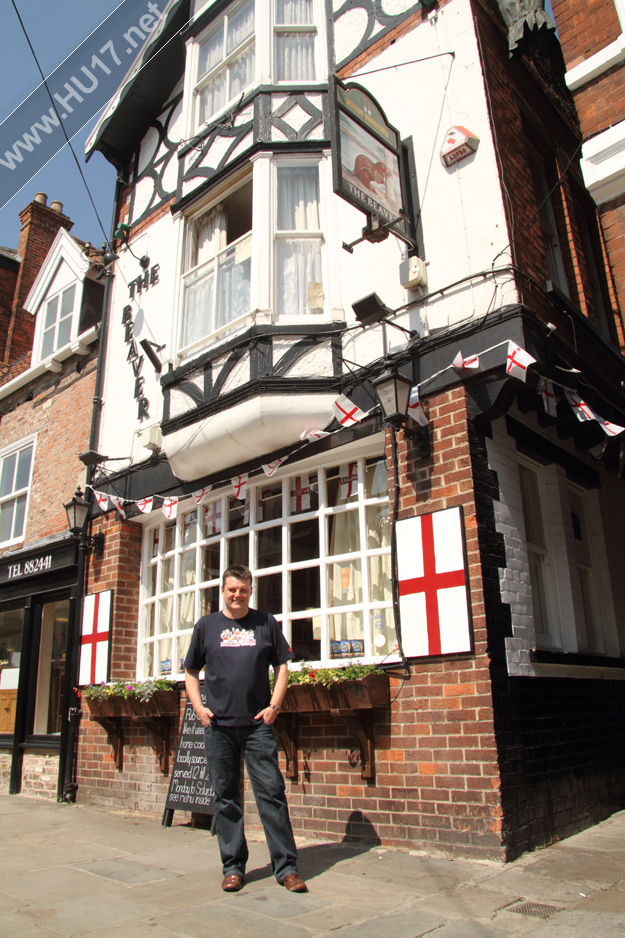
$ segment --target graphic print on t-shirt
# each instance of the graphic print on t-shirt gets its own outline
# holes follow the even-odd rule
[[[221,647],[253,647],[257,645],[253,628],[248,630],[234,627],[222,631],[220,636],[221,642]]]

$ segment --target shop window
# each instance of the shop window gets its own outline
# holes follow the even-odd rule
[[[560,237],[558,230],[552,192],[548,183],[545,160],[530,143],[526,141],[527,153],[535,200],[550,280],[565,296],[570,296],[565,270]]]
[[[569,486],[569,497],[579,584],[581,599],[579,604],[578,643],[580,651],[597,654],[606,654],[606,644],[600,607],[586,503],[584,491],[576,487]]]
[[[24,618],[24,608],[0,612],[0,734],[12,734],[14,730],[16,714],[16,708],[22,649],[22,638]]]
[[[248,563],[255,579],[252,606],[275,614],[298,660],[332,663],[339,659],[379,660],[396,654],[397,643],[392,608],[389,507],[385,458],[374,455],[299,473],[292,469],[280,479],[249,484],[244,502],[227,493],[214,498],[210,503],[182,513],[176,523],[160,523],[146,532],[144,550],[142,632],[138,667],[142,675],[181,675],[194,624],[200,616],[221,608],[220,577],[229,564]]]
[[[553,569],[547,516],[545,510],[545,496],[541,471],[541,467],[532,465],[528,463],[519,463],[519,476],[525,528],[536,642],[539,647],[560,647],[558,618],[555,597],[555,585],[553,581]]]
[[[23,538],[25,526],[29,488],[31,484],[34,443],[33,441],[5,453],[0,460],[0,544],[6,544],[16,542]]]
[[[275,81],[314,81],[316,77],[316,41],[317,31],[314,22],[314,0],[275,0]]]
[[[198,49],[195,93],[197,100],[197,127],[209,123],[219,113],[239,99],[244,91],[253,83],[255,76],[255,23],[254,0],[231,6],[225,16],[219,20],[199,42]]]
[[[276,308],[279,317],[298,317],[304,314],[322,314],[324,306],[322,276],[322,251],[323,237],[320,213],[319,165],[301,165],[277,166],[276,275]]]
[[[188,223],[186,236],[182,310],[180,333],[180,348],[185,349],[193,346],[209,335],[235,323],[250,312],[250,294],[252,235],[252,182],[248,183]]]
[[[34,734],[57,734],[61,732],[63,683],[65,671],[69,612],[69,600],[44,604],[42,608],[42,614],[34,727]]]

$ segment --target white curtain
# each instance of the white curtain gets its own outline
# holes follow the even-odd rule
[[[251,35],[254,29],[254,0],[250,1],[233,14],[228,17],[227,54],[231,52],[248,37]]]
[[[236,248],[232,248],[220,259],[218,275],[218,290],[215,329],[226,324],[249,312],[250,304],[251,261],[250,256],[238,263],[236,261]]]
[[[198,67],[198,79],[208,72],[222,61],[223,57],[223,26],[219,32],[212,36],[201,45],[199,50]]]
[[[315,165],[301,167],[284,167],[278,169],[278,229],[282,231],[320,231],[319,208],[319,184],[318,169]]]
[[[226,71],[224,68],[221,72],[203,88],[200,97],[200,107],[199,122],[204,123],[208,122],[212,116],[224,106],[226,102]]]
[[[204,216],[197,221],[194,227],[194,238],[192,266],[202,264],[210,260],[226,247],[227,233],[227,218],[224,206],[220,203]]]
[[[278,280],[277,287],[279,315],[296,316],[309,313],[308,302],[308,283],[322,283],[321,256],[321,245],[319,240],[298,240],[277,241],[277,258]]]
[[[313,0],[276,0],[276,25],[302,25],[313,24]]]
[[[251,84],[254,78],[255,64],[255,48],[253,46],[233,62],[229,69],[230,75],[230,86],[228,100],[239,97],[246,87]]]
[[[306,81],[315,81],[315,71],[314,50],[315,38],[313,33],[277,33],[276,40],[277,80]]]

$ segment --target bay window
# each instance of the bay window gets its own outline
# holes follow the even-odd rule
[[[158,523],[145,532],[142,584],[142,635],[140,641],[139,672],[141,676],[181,674],[195,620],[221,607],[220,578],[230,564],[249,564],[254,578],[253,607],[275,614],[298,660],[331,662],[340,659],[379,660],[395,653],[397,645],[392,608],[389,507],[386,461],[380,456],[354,458],[308,471],[291,470],[278,480],[261,479],[254,485],[248,484],[245,500],[238,501],[230,491],[197,508],[181,509],[178,521]]]
[[[255,79],[255,23],[254,0],[247,0],[247,2],[231,7],[228,12],[199,44],[195,93],[197,100],[197,127],[210,122],[214,115],[236,101]]]
[[[252,248],[252,183],[249,182],[227,198],[188,223],[186,236],[180,344],[181,349],[192,346],[208,335],[250,313],[251,252]]]
[[[278,165],[277,174],[276,271],[276,307],[278,315],[288,317],[322,313],[324,304],[322,288],[322,253],[323,233],[321,229],[319,173],[318,165]]]

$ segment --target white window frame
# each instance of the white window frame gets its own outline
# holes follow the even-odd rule
[[[320,55],[320,33],[319,24],[322,20],[320,13],[318,0],[313,0],[313,23],[297,25],[278,24],[276,12],[277,0],[270,0],[272,8],[271,12],[273,28],[272,41],[272,72],[276,85],[294,85],[301,84],[305,85],[318,83],[322,74]],[[314,35],[314,59],[315,77],[311,79],[278,79],[277,36],[286,33],[299,33],[305,35]]]
[[[247,0],[237,0],[226,9],[222,16],[210,23],[202,33],[191,42],[187,59],[188,65],[187,70],[190,80],[187,90],[187,98],[189,102],[187,127],[189,135],[201,131],[204,126],[214,123],[238,101],[240,93],[228,99],[222,108],[218,110],[206,121],[202,121],[199,113],[201,92],[221,71],[227,68],[247,49],[255,45],[255,64],[253,79],[244,89],[244,93],[248,93],[259,81],[259,59],[258,52],[260,1],[254,2],[254,28],[251,34],[230,53],[226,53],[225,45],[222,61],[198,79],[198,75],[200,46],[208,39],[226,25],[230,17],[246,4]]]
[[[290,622],[300,619],[320,618],[322,648],[329,649],[330,616],[359,611],[363,616],[365,651],[364,656],[354,656],[362,663],[399,660],[397,651],[373,655],[373,612],[388,609],[387,618],[394,624],[391,594],[386,600],[369,600],[369,557],[390,556],[390,546],[369,549],[367,540],[366,507],[389,503],[389,496],[366,498],[364,471],[367,459],[383,456],[383,444],[379,443],[374,447],[359,447],[356,454],[333,451],[324,460],[287,467],[270,479],[261,475],[248,484],[250,527],[195,540],[196,564],[195,583],[187,588],[179,586],[182,552],[193,547],[182,548],[183,517],[196,508],[192,500],[179,505],[175,536],[175,548],[167,553],[162,551],[166,522],[160,517],[155,525],[152,518],[145,525],[142,562],[140,624],[138,645],[137,678],[149,677],[146,665],[146,647],[153,647],[151,672],[158,672],[160,659],[157,644],[160,640],[171,641],[172,671],[161,675],[181,679],[184,673],[173,668],[182,656],[178,649],[177,639],[190,640],[193,627],[178,631],[180,597],[187,593],[195,594],[194,624],[201,616],[201,589],[220,587],[222,574],[228,565],[227,542],[231,537],[249,536],[250,565],[255,587],[259,575],[282,574],[282,613],[275,613],[275,617],[281,624],[287,640],[291,640]],[[347,605],[330,605],[328,598],[328,574],[331,563],[360,560],[363,601]],[[346,554],[329,556],[325,536],[328,516],[345,512],[351,508],[359,514],[360,550]],[[358,462],[358,499],[345,505],[333,507],[326,506],[325,477],[324,470],[347,462]],[[289,575],[292,570],[320,568],[320,608],[290,612]],[[288,556],[290,523],[318,518],[320,532],[319,557],[292,563]],[[294,476],[317,470],[319,490],[319,510],[290,515],[289,480]],[[255,532],[281,525],[283,563],[276,567],[256,568]],[[283,485],[282,518],[263,522],[256,521],[257,489],[282,481]],[[225,544],[220,550],[220,578],[201,582],[202,548],[215,543]],[[172,598],[172,631],[158,634],[159,601]],[[220,501],[223,523],[225,528],[232,488],[228,486],[211,494],[202,508]],[[174,559],[174,588],[161,593],[159,577],[163,559]],[[160,549],[156,558],[150,557],[152,532],[160,528]],[[157,587],[154,596],[148,596],[148,583],[153,567],[157,568]],[[316,666],[338,667],[345,659],[324,657]],[[146,634],[150,606],[154,606],[152,635]],[[219,590],[220,609],[223,603]]]
[[[25,495],[24,522],[22,533],[17,537],[12,537],[4,541],[0,541],[0,549],[24,542],[26,536],[30,498],[36,452],[36,445],[37,435],[35,434],[7,447],[0,452],[0,478],[1,478],[4,460],[9,457],[22,451],[32,445],[32,451],[28,485],[12,492],[5,496],[0,497],[0,506],[12,500],[16,501],[18,497]]]
[[[528,562],[530,553],[534,553],[542,557],[543,580],[548,632],[539,634],[536,629],[536,617],[534,617],[536,648],[559,650],[563,648],[562,639],[561,616],[554,560],[554,554],[550,514],[548,509],[549,503],[546,492],[544,466],[522,455],[517,453],[518,464],[536,475],[540,511],[545,541],[545,546],[534,545],[527,541],[526,529],[524,531]],[[530,588],[534,602],[533,588],[530,580]]]
[[[273,318],[276,323],[285,324],[299,324],[303,321],[312,322],[323,322],[328,314],[330,289],[328,280],[327,241],[326,233],[329,226],[326,192],[326,161],[319,155],[297,155],[275,155],[272,161],[272,182],[271,189],[273,193],[272,222],[272,256],[271,263],[273,287],[272,296]],[[278,242],[288,240],[305,240],[318,241],[321,246],[321,262],[324,305],[319,313],[304,313],[293,316],[278,313],[278,275],[277,248]],[[278,169],[284,168],[313,167],[317,167],[319,190],[319,221],[321,226],[319,230],[292,231],[278,229]]]

